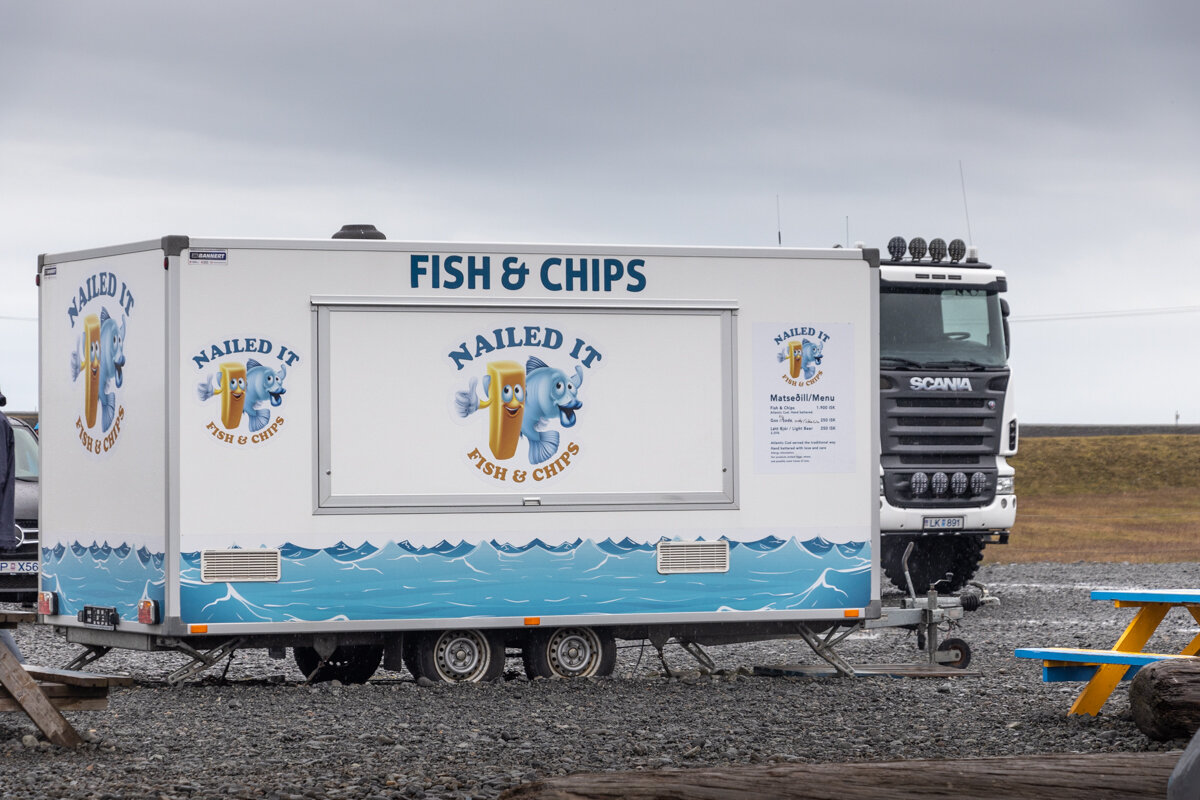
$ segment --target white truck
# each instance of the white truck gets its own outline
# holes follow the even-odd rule
[[[519,650],[530,676],[600,676],[613,669],[615,639],[709,643],[799,635],[880,618],[878,251],[392,242],[369,227],[348,228],[330,241],[176,237],[39,257],[42,481],[40,619],[87,648],[76,668],[114,647],[188,652],[199,671],[236,648],[292,649],[300,670],[314,679],[367,680],[381,662],[436,681],[482,681],[501,674],[507,650]]]
[[[1017,513],[1013,471],[1006,458],[1017,453],[1018,427],[1008,357],[1010,347],[1005,274],[984,263],[960,241],[893,238],[888,244],[890,259],[880,262],[881,456],[880,508],[883,570],[897,587],[908,588],[902,558],[908,544],[914,545],[908,566],[917,593],[937,581],[943,591],[961,589],[974,575],[986,543],[1006,543]]]

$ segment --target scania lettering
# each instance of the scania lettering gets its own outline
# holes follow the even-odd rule
[[[1009,336],[1006,275],[979,260],[960,240],[906,241],[898,236],[888,244],[890,259],[880,263],[881,469],[880,506],[883,570],[896,586],[908,588],[901,561],[906,545],[915,543],[908,567],[917,593],[938,582],[941,591],[961,588],[975,573],[986,543],[1006,543],[1017,512],[1013,470],[1006,459],[1017,451],[1017,423],[1008,358]]]
[[[938,377],[913,377],[909,382],[911,388],[916,391],[961,391],[970,392],[974,389],[969,378],[962,377],[954,378]]]

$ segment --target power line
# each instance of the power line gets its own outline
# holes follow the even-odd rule
[[[1010,317],[1011,322],[1039,322],[1136,316],[1155,316],[1159,315],[1200,312],[1200,306],[1182,306],[1180,307],[1171,307],[1088,312],[1082,312],[1058,314],[1019,316]]]

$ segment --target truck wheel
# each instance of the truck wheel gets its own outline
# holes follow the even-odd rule
[[[453,683],[490,681],[500,677],[504,669],[505,652],[502,640],[492,633],[475,629],[461,629],[423,633],[416,640],[412,667],[416,666],[415,677],[424,677],[432,681]]]
[[[920,595],[928,591],[930,584],[945,577],[946,573],[954,573],[949,583],[938,584],[939,592],[953,592],[962,589],[975,574],[982,558],[984,543],[980,538],[973,536],[948,536],[918,539],[909,560],[909,568],[915,592]],[[881,561],[884,572],[894,585],[904,592],[908,591],[902,562],[904,551],[909,540],[905,537],[888,537],[883,541]]]
[[[607,630],[586,627],[572,628],[568,627],[533,634],[523,647],[523,657],[526,674],[530,678],[564,678],[599,677],[611,675],[615,667],[616,647],[612,636]]]
[[[293,647],[293,655],[298,668],[310,682],[315,683],[337,680],[345,684],[359,684],[367,682],[375,672],[381,662],[383,651],[382,646],[368,645],[341,645],[336,648],[330,658],[322,664],[319,656],[315,649],[310,647]]]

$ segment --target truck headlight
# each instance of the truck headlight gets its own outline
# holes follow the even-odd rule
[[[1015,480],[1013,476],[1000,476],[997,480],[997,494],[1014,494],[1014,484]]]

